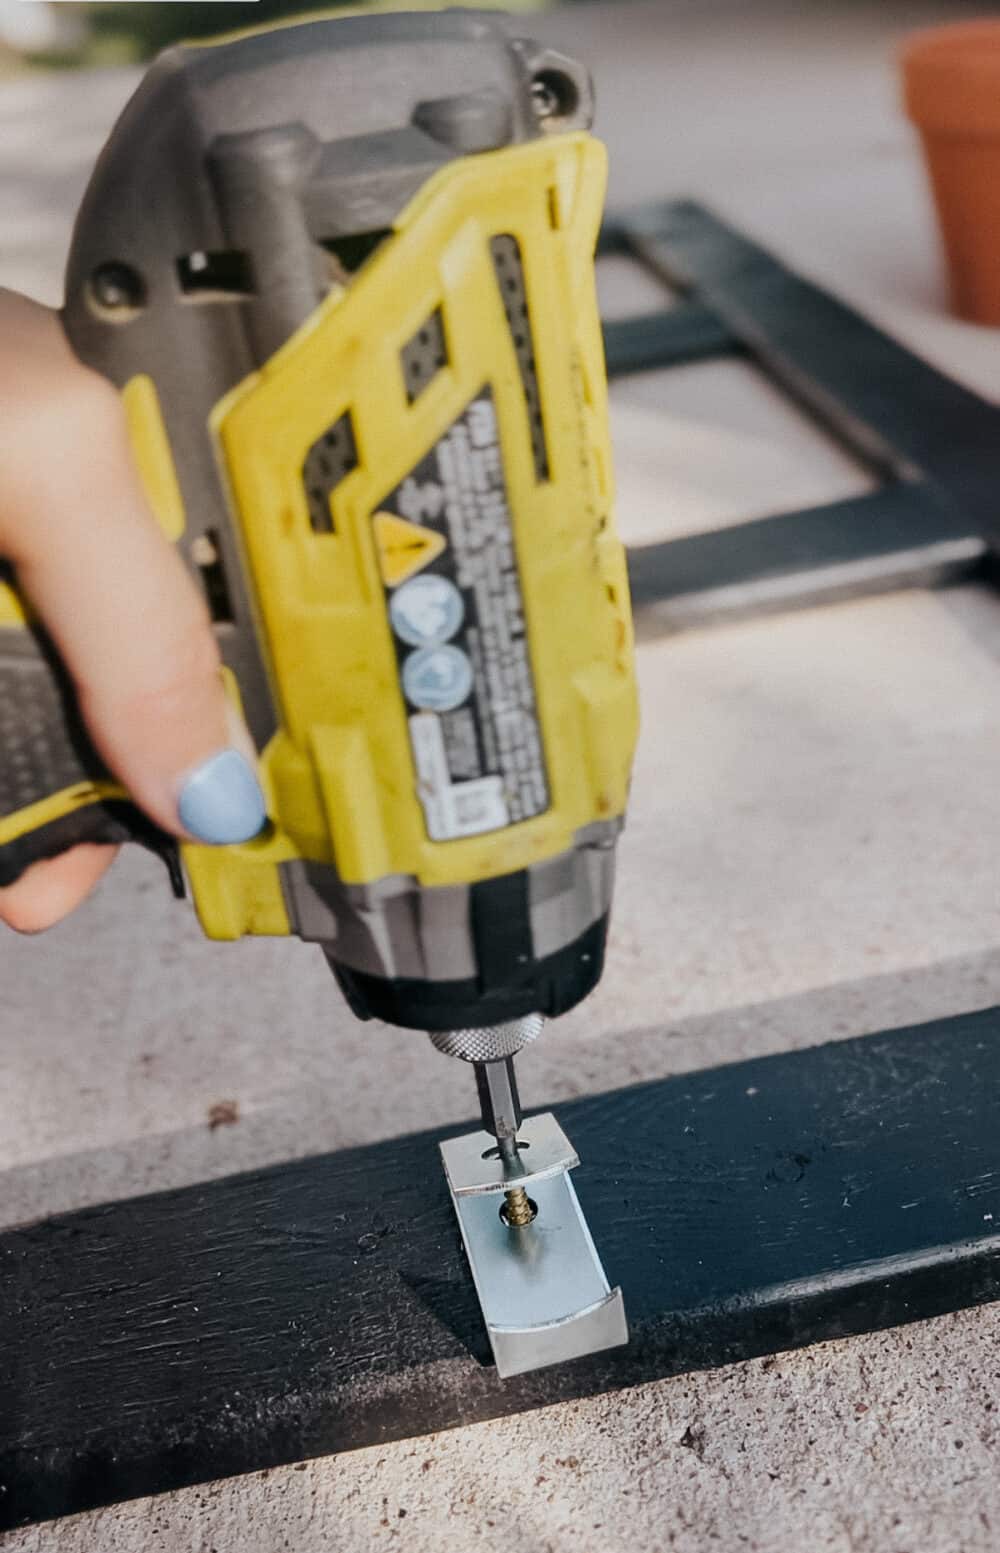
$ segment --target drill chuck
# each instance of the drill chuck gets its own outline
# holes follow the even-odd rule
[[[514,1056],[540,1034],[545,1022],[541,1015],[533,1014],[519,1019],[491,1026],[430,1033],[432,1044],[441,1054],[459,1058],[474,1065],[484,1131],[496,1138],[504,1164],[513,1169],[517,1167],[517,1132],[523,1120],[513,1062]]]
[[[483,1027],[431,1032],[430,1039],[437,1050],[443,1054],[477,1064],[496,1063],[513,1056],[537,1038],[544,1026],[544,1017],[536,1013],[518,1019]]]

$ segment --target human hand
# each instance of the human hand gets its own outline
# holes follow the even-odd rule
[[[165,830],[209,843],[238,842],[256,835],[266,818],[249,735],[223,692],[218,651],[204,602],[148,506],[129,448],[124,413],[116,390],[73,356],[55,312],[0,288],[0,556],[14,563],[18,584],[51,635],[74,682],[83,717],[98,752],[143,810]],[[113,847],[86,845],[32,867],[13,885],[0,891],[0,920],[21,931],[36,932],[62,919],[89,893],[116,855]]]

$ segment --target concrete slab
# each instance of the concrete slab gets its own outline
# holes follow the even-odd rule
[[[1000,817],[1000,604],[977,588],[937,596],[907,594],[643,645],[644,730],[608,974],[597,994],[524,1059],[523,1088],[532,1103],[1000,1001],[1000,920],[990,843]],[[17,1553],[140,1548],[354,1550],[400,1539],[413,1550],[520,1545],[524,1550],[701,1548],[939,1550],[996,1546],[994,1309],[534,1415],[140,1503],[6,1538]],[[36,942],[0,938],[6,1121],[0,1145],[0,1223],[460,1118],[473,1110],[468,1075],[412,1038],[350,1020],[318,956],[299,944],[206,945],[151,859],[130,856],[75,920]],[[533,19],[534,30],[591,59],[600,75],[601,127],[613,150],[612,204],[694,191],[981,391],[996,392],[998,339],[947,317],[922,178],[909,130],[897,114],[890,56],[905,28],[965,9],[925,0],[806,9],[791,3],[671,2],[580,6]],[[741,368],[711,365],[617,387],[613,396],[624,531],[638,541],[849,493],[861,476]],[[101,136],[132,85],[128,73],[20,79],[0,89],[0,180],[8,216],[0,239],[0,280],[54,301],[74,204]],[[621,268],[603,281],[612,305],[648,302]],[[212,1105],[233,1100],[240,1120],[210,1129]]]

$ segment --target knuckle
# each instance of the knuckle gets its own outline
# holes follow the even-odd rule
[[[192,610],[192,618],[187,624],[187,628],[179,631],[172,647],[170,671],[165,681],[166,689],[177,683],[186,688],[209,679],[217,681],[220,663],[219,649],[210,627],[197,610]]]
[[[85,714],[94,713],[103,721],[113,717],[125,726],[154,719],[159,720],[188,717],[194,706],[209,696],[222,696],[219,650],[208,623],[194,608],[192,619],[166,639],[155,667],[147,670],[141,681],[112,688],[95,682],[80,687],[80,698]]]

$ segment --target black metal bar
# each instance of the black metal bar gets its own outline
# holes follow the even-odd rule
[[[712,311],[696,302],[681,302],[674,307],[643,315],[607,321],[603,324],[606,364],[609,377],[670,366],[742,351],[742,346]]]
[[[629,550],[627,563],[638,630],[679,629],[743,615],[782,610],[906,586],[934,586],[976,573],[990,553],[984,541],[966,529],[930,486],[893,484],[871,494]]]
[[[596,248],[596,257],[598,258],[629,254],[631,250],[628,236],[624,222],[613,217],[606,217],[600,231]]]
[[[654,205],[610,219],[602,232],[598,253],[630,254],[684,300],[675,309],[605,324],[609,370],[612,377],[739,349],[885,485],[872,495],[630,550],[629,566],[640,629],[676,628],[723,618],[913,585],[937,585],[977,572],[994,577],[1000,548],[1000,409],[932,367],[841,301],[793,272],[762,248],[692,201]]]
[[[216,1477],[485,1419],[680,1372],[925,1317],[1000,1297],[1000,1010],[994,1010],[669,1079],[560,1106],[559,1117],[583,1158],[576,1184],[607,1271],[624,1288],[634,1338],[628,1348],[501,1383],[491,1367],[433,1136],[419,1135],[60,1217],[0,1234],[0,1523],[4,1528]]]
[[[1000,410],[916,356],[843,302],[792,272],[776,258],[695,203],[677,202],[636,211],[621,222],[632,251],[668,284],[691,293],[717,316],[774,379],[864,458],[890,466],[898,475],[919,471],[944,489],[969,523],[994,545],[1000,538]]]

